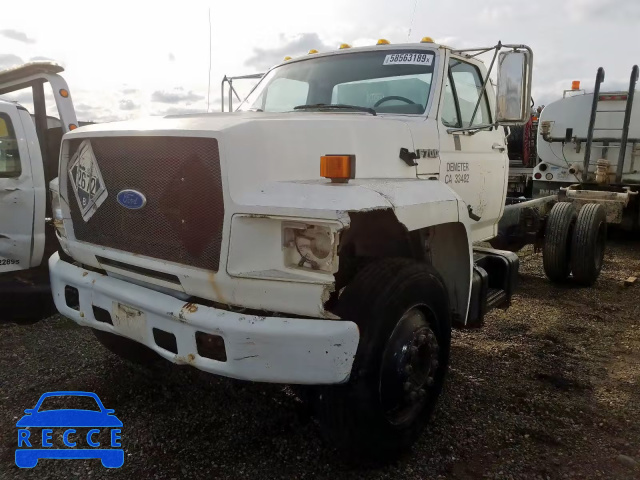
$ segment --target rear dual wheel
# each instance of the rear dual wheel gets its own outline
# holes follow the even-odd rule
[[[561,202],[555,204],[552,208],[547,219],[543,249],[543,265],[546,276],[553,282],[559,283],[564,281],[569,277],[571,269],[571,249],[573,232],[577,218],[577,214],[574,205],[568,202]]]
[[[320,388],[315,401],[316,412],[322,429],[331,442],[352,459],[385,460],[394,457],[411,446],[425,426],[434,408],[442,387],[448,366],[451,329],[450,313],[447,292],[439,274],[427,264],[405,259],[385,259],[369,265],[359,272],[340,297],[336,311],[342,318],[355,321],[360,328],[361,338],[348,384]]]
[[[603,263],[605,251],[607,222],[604,206],[597,204],[587,204],[582,207],[578,215],[572,239],[571,252],[571,267],[574,280],[581,285],[590,286],[594,284],[600,273]]]
[[[599,204],[585,204],[577,214],[573,204],[569,202],[562,202],[554,205],[547,220],[543,250],[543,265],[546,276],[553,282],[559,283],[566,281],[571,273],[575,282],[581,285],[590,286],[597,280],[602,267],[604,257],[606,240],[606,214],[603,206]]]

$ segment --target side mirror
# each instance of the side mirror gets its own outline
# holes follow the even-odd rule
[[[527,46],[523,49],[516,49],[500,53],[498,60],[498,71],[497,76],[498,82],[496,98],[496,121],[502,125],[518,125],[525,124],[530,118],[529,103],[531,96],[531,86],[533,53]]]

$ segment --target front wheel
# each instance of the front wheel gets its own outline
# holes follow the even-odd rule
[[[369,265],[359,272],[341,294],[336,311],[342,318],[355,321],[360,329],[361,337],[349,382],[345,385],[322,388],[317,399],[317,415],[322,429],[328,438],[343,452],[351,456],[379,460],[392,458],[410,447],[420,434],[429,419],[441,391],[448,366],[451,334],[451,319],[447,291],[438,273],[430,266],[424,263],[406,259],[384,259]]]

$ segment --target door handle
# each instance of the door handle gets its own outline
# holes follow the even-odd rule
[[[506,148],[505,146],[498,143],[494,143],[492,146],[492,149],[497,150],[501,152],[504,152]]]

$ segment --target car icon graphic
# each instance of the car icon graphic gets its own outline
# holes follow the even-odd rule
[[[114,415],[114,410],[105,408],[98,396],[93,392],[71,391],[57,391],[43,394],[33,409],[25,409],[25,415],[15,424],[18,429],[18,447],[15,452],[15,464],[21,468],[34,468],[40,459],[100,459],[103,466],[107,468],[120,468],[124,462],[124,451],[120,444],[122,422]],[[46,410],[41,408],[44,401],[51,397],[89,397],[94,400],[97,406],[96,410],[80,409],[64,409]],[[64,431],[63,436],[65,448],[55,448],[51,442],[53,429]],[[101,429],[110,429],[110,449],[96,440]],[[79,442],[85,439],[89,448],[74,448]],[[76,428],[90,429],[85,436],[77,432]],[[41,436],[35,435],[36,431],[29,430],[29,428],[41,429]]]

